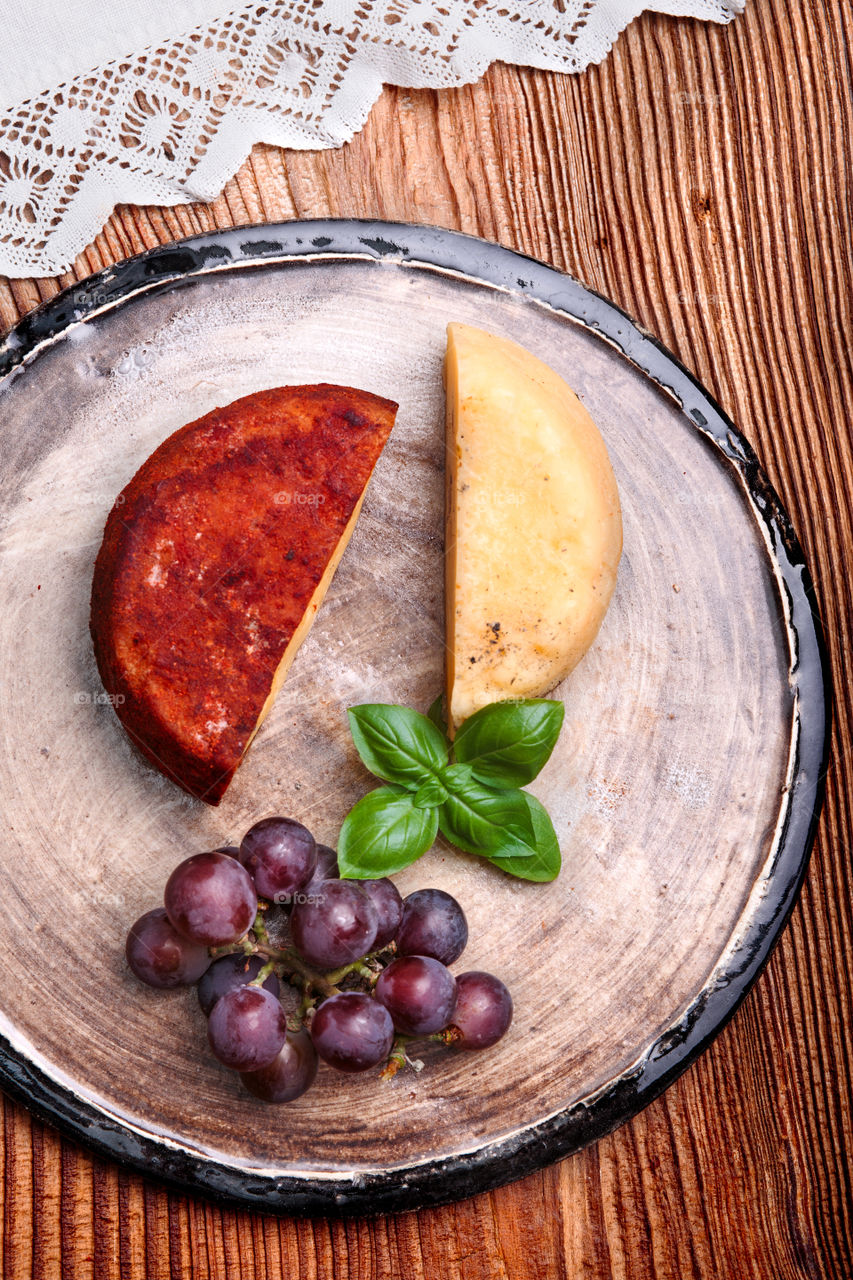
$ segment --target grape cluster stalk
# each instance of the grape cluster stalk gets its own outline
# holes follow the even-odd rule
[[[142,915],[129,930],[125,952],[131,972],[153,988],[196,986],[212,1052],[221,1063],[239,1073],[247,1091],[263,1101],[281,1103],[300,1097],[314,1083],[320,1061],[343,1072],[362,1072],[383,1064],[382,1077],[389,1080],[406,1062],[409,1042],[423,1038],[466,1050],[482,1050],[498,1042],[512,1020],[511,994],[497,976],[476,970],[454,976],[449,967],[463,953],[469,930],[461,905],[442,889],[420,889],[403,899],[391,879],[341,880],[335,850],[317,843],[308,829],[289,817],[268,817],[254,824],[239,844],[192,855],[172,871],[165,888],[164,905]],[[282,1002],[282,983],[296,990],[299,1002],[289,1016]]]

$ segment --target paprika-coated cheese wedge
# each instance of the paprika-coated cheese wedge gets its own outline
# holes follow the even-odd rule
[[[320,384],[258,391],[212,411],[169,436],[142,465],[111,508],[94,571],[90,625],[99,671],[117,714],[130,737],[153,764],[187,792],[211,804],[218,804],[272,703],[315,616],[356,523],[370,476],[393,426],[397,404],[351,387]]]

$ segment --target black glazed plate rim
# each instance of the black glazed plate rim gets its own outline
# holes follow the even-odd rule
[[[371,260],[456,274],[543,304],[607,341],[679,405],[697,431],[719,451],[744,488],[763,533],[786,621],[794,711],[792,733],[797,746],[790,773],[784,825],[768,873],[772,881],[737,943],[680,1017],[634,1064],[594,1094],[536,1124],[472,1152],[371,1174],[308,1176],[272,1175],[206,1158],[122,1123],[46,1074],[0,1035],[0,1086],[40,1117],[100,1154],[182,1190],[203,1193],[248,1210],[330,1216],[398,1211],[450,1202],[515,1180],[587,1145],[632,1117],[673,1082],[707,1047],[734,1014],[764,966],[788,919],[805,875],[823,796],[830,727],[830,676],[812,580],[791,524],[749,445],[710,395],[665,347],[606,298],[550,266],[493,243],[435,227],[372,221],[324,219],[228,229],[155,248],[74,284],[24,318],[0,344],[0,379],[7,378],[72,325],[145,293],[173,288],[212,272],[290,261]]]

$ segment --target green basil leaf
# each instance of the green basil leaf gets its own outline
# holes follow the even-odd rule
[[[445,766],[440,772],[439,776],[450,792],[462,792],[475,781],[473,771],[470,765],[459,763]]]
[[[427,711],[427,717],[440,731],[446,738],[448,726],[443,710],[444,698],[443,692],[436,698]]]
[[[561,855],[559,843],[550,817],[542,804],[533,796],[525,792],[521,792],[527,802],[532,819],[536,843],[533,855],[520,858],[490,855],[489,859],[493,864],[511,875],[531,881],[544,882],[556,879],[561,867]]]
[[[434,776],[447,763],[448,745],[443,735],[428,718],[411,709],[388,704],[364,704],[349,709],[348,714],[352,736],[361,759],[370,771],[387,781],[415,788]]]
[[[559,736],[564,717],[564,705],[557,700],[528,699],[491,704],[482,708],[462,724],[455,737],[454,748],[456,761],[470,764],[476,777],[487,784],[500,787],[525,785],[535,778],[548,760]]]
[[[338,846],[338,864],[342,878],[368,879],[381,878],[399,871],[420,857],[435,842],[438,826],[437,810],[414,807],[412,795],[400,787],[380,787],[367,794],[350,810],[341,828]]]
[[[442,804],[449,794],[448,789],[438,776],[427,780],[412,795],[412,801],[416,808],[434,808]]]
[[[465,786],[453,790],[439,810],[439,827],[446,839],[469,852],[491,856],[497,854],[516,857],[532,856],[535,842],[532,818],[522,792],[513,789],[498,791],[483,785],[472,779]]]

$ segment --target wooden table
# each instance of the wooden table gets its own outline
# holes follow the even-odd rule
[[[62,279],[0,281],[2,330],[57,289],[124,256],[174,238],[230,224],[318,216],[373,216],[438,224],[491,238],[562,267],[613,298],[662,339],[712,391],[755,446],[797,527],[815,575],[838,684],[834,751],[825,808],[805,890],[767,969],[738,1015],[703,1058],[642,1115],[590,1149],[511,1186],[444,1209],[338,1224],[251,1216],[166,1191],[92,1157],[6,1100],[3,1113],[2,1274],[6,1277],[254,1277],[323,1278],[637,1277],[777,1280],[853,1276],[851,1217],[851,1056],[853,1049],[853,900],[850,850],[853,788],[852,718],[844,673],[853,638],[853,454],[848,407],[853,399],[853,233],[850,204],[853,193],[853,7],[845,0],[748,0],[747,12],[726,28],[644,14],[601,66],[575,77],[497,66],[478,85],[451,92],[386,90],[361,135],[339,150],[302,154],[259,145],[219,199],[208,206],[119,209],[94,243]]]

